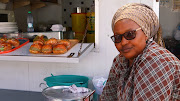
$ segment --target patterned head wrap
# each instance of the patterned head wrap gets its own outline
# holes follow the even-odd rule
[[[162,35],[156,35],[158,34],[159,26],[159,22],[158,18],[152,8],[144,4],[136,3],[131,3],[133,4],[128,4],[118,9],[114,16],[112,20],[112,31],[114,28],[114,26],[117,21],[127,18],[128,19],[130,19],[137,23],[141,28],[145,34],[148,38],[148,39],[152,39],[150,38],[154,37],[154,39],[161,47],[163,43],[162,42]]]

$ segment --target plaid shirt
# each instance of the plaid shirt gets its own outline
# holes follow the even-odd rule
[[[119,55],[115,57],[112,67],[109,74],[108,80],[101,96],[101,101],[173,101],[180,101],[180,61],[171,53],[166,49],[162,47],[159,46],[156,42],[152,41],[153,42],[149,42],[145,49],[143,50],[142,54],[140,54],[134,59],[132,67],[128,67],[128,60],[120,54]]]

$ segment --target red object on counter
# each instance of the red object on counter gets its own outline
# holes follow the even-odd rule
[[[0,52],[0,54],[9,53],[13,51],[15,51],[15,50],[20,48],[28,43],[29,43],[29,39],[25,38],[16,38],[20,41],[20,45],[19,46],[7,51],[4,51]],[[24,41],[26,42],[23,42]]]
[[[91,98],[90,97],[94,94],[95,90],[93,90],[92,93],[84,98],[83,101],[91,101]]]

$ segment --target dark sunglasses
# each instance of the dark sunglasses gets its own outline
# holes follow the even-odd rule
[[[135,38],[136,37],[136,33],[134,33],[142,28],[137,28],[137,29],[127,32],[123,33],[125,34],[120,34],[112,36],[111,37],[112,41],[115,43],[120,43],[122,41],[122,37],[123,37],[127,40],[131,40]]]

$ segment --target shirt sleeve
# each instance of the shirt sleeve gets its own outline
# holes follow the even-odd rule
[[[175,78],[175,83],[174,90],[172,98],[174,98],[171,100],[180,101],[180,66],[178,66],[176,67]]]
[[[118,79],[117,79],[119,75],[118,71],[119,71],[117,67],[118,67],[118,66],[117,62],[116,57],[113,62],[113,64],[109,73],[109,75],[108,79],[104,88],[101,96],[100,97],[101,100],[99,101],[117,101],[117,89]]]
[[[178,87],[180,86],[179,83],[179,79],[178,81],[176,80],[180,75],[176,73],[176,71],[177,65],[172,64],[172,63],[167,61],[164,59],[162,59],[154,57],[148,57],[142,62],[138,65],[137,74],[137,75],[135,78],[135,83],[134,81],[135,86],[133,96],[133,100],[142,101],[171,101],[173,97],[174,91]]]

